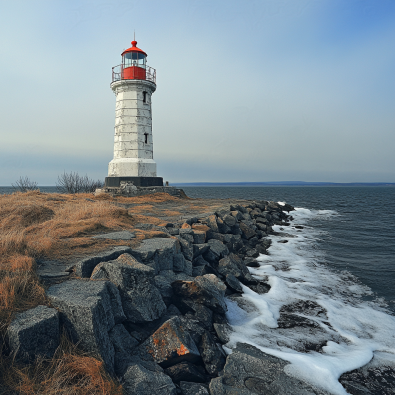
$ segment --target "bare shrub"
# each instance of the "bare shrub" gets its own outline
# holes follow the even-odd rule
[[[26,192],[38,189],[37,184],[38,186],[37,182],[31,181],[27,176],[25,177],[21,177],[11,186],[15,189],[13,190],[18,190],[21,192]]]
[[[99,180],[95,181],[96,180],[90,179],[87,175],[81,176],[76,172],[72,172],[68,173],[64,172],[62,175],[58,176],[58,181],[56,185],[57,189],[60,193],[68,193],[72,194],[81,193],[88,193],[95,192],[96,188],[100,188],[103,186],[103,182]]]

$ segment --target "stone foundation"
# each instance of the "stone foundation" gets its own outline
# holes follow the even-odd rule
[[[100,189],[96,189],[95,194],[96,196],[102,194],[108,194],[114,197],[115,196],[133,197],[147,195],[157,193],[166,193],[172,196],[183,198],[186,198],[187,196],[183,190],[170,186],[159,186],[141,187],[133,185],[133,183],[121,181],[120,187],[104,187]]]

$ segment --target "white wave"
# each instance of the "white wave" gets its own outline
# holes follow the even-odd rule
[[[324,389],[331,393],[341,395],[348,394],[338,380],[343,373],[363,366],[374,358],[373,362],[379,365],[395,365],[395,318],[377,303],[362,301],[361,296],[372,293],[369,288],[357,282],[356,278],[346,272],[338,273],[330,270],[325,264],[324,253],[318,249],[317,241],[322,233],[309,225],[309,221],[315,219],[328,219],[339,214],[330,210],[310,210],[303,208],[298,208],[290,214],[295,218],[290,227],[274,226],[274,230],[288,235],[271,236],[272,244],[269,250],[270,255],[259,255],[260,268],[250,268],[250,272],[257,278],[266,279],[272,288],[268,293],[260,295],[243,285],[244,294],[239,298],[231,298],[227,300],[228,310],[227,316],[233,330],[226,348],[230,350],[239,342],[245,342],[255,346],[263,351],[288,361],[287,373]],[[278,326],[281,307],[301,301],[314,301],[322,311],[293,311],[296,315],[312,321],[316,326],[286,328]],[[319,351],[305,351],[307,346],[316,347]],[[303,225],[303,229],[297,229],[294,225]],[[287,243],[280,242],[288,239]]]

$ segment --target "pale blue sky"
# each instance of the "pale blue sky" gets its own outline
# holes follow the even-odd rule
[[[157,89],[153,97],[153,121],[154,157],[158,166],[158,175],[171,182],[228,181],[271,181],[292,180],[346,182],[395,182],[395,0],[381,0],[140,1],[1,1],[0,12],[0,185],[9,185],[21,176],[28,176],[42,185],[54,185],[58,174],[64,171],[77,171],[95,178],[105,178],[108,162],[112,159],[115,98],[110,88],[112,66],[119,64],[121,52],[130,45],[135,29],[138,46],[148,53],[148,64],[157,69]]]

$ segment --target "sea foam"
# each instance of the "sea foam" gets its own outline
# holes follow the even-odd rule
[[[269,248],[269,255],[259,255],[260,268],[249,268],[256,279],[264,279],[272,286],[267,294],[258,294],[243,285],[243,296],[227,300],[228,310],[227,317],[233,330],[225,347],[228,352],[239,342],[248,343],[267,353],[291,362],[286,368],[287,373],[317,386],[333,394],[348,394],[338,380],[343,373],[360,367],[370,362],[378,366],[395,366],[395,319],[380,303],[364,301],[363,296],[371,294],[370,289],[357,281],[355,277],[346,272],[335,272],[325,264],[325,253],[319,249],[318,242],[322,232],[309,225],[316,218],[329,220],[338,213],[330,210],[312,210],[297,208],[292,214],[294,220],[289,227],[273,226],[274,230],[283,234],[270,236],[273,245]],[[292,310],[292,306],[283,310],[305,319],[313,325],[305,327],[278,328],[282,307],[289,305],[297,306],[301,301],[312,301],[318,309]],[[303,225],[303,229],[297,229],[294,225]]]

